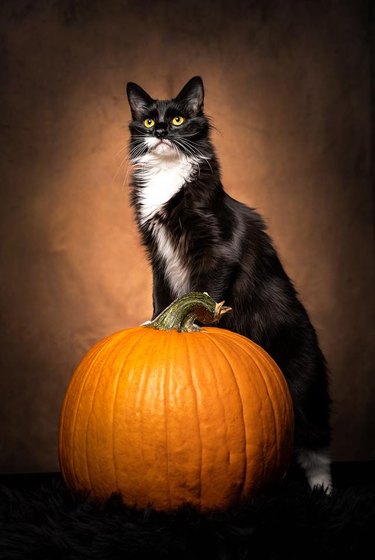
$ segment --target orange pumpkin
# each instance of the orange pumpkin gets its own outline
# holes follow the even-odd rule
[[[66,393],[61,414],[59,436],[59,460],[64,479],[73,492],[90,491],[94,497],[107,498],[114,492],[120,492],[126,504],[141,507],[151,506],[158,510],[171,510],[187,502],[204,510],[224,509],[249,496],[283,475],[288,466],[292,450],[293,418],[291,398],[283,375],[271,357],[257,345],[245,337],[223,329],[212,327],[198,328],[193,321],[213,322],[229,309],[202,293],[193,293],[174,301],[158,318],[146,325],[120,331],[97,343],[84,357],[74,373]]]

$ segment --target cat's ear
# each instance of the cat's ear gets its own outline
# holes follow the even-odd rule
[[[188,110],[195,115],[200,113],[203,109],[204,99],[204,88],[202,79],[198,76],[194,76],[196,77],[191,78],[176,97],[176,101],[184,103]]]
[[[139,119],[145,111],[149,105],[151,105],[154,101],[140,86],[132,82],[128,82],[126,90],[127,90],[127,95],[132,115],[134,119]]]

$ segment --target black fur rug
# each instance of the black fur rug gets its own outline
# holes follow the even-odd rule
[[[184,508],[173,514],[163,514],[150,510],[136,510],[125,507],[116,495],[104,504],[95,503],[86,498],[73,500],[65,488],[59,475],[55,474],[45,482],[22,487],[13,483],[0,485],[0,560],[27,560],[35,558],[39,560],[103,560],[158,559],[195,560],[296,559],[301,560],[329,558],[367,558],[373,547],[375,528],[375,479],[347,485],[338,483],[332,494],[327,496],[321,489],[309,490],[304,481],[292,476],[276,489],[225,513],[202,514],[190,508]]]

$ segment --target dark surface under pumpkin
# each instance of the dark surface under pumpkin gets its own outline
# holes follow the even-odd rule
[[[299,470],[291,471],[288,478],[277,488],[227,512],[204,515],[191,508],[183,508],[173,514],[158,513],[152,510],[136,510],[123,506],[120,500],[115,496],[103,504],[98,504],[83,496],[77,500],[72,499],[66,489],[59,473],[24,475],[0,475],[0,560],[71,560],[157,559],[196,560],[241,560],[253,558],[274,559],[359,558],[367,558],[367,549],[372,550],[375,527],[375,462],[363,463],[337,463],[333,465],[334,493],[329,497],[319,488],[311,492]]]

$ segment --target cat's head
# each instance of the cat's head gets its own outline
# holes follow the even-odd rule
[[[160,100],[154,99],[138,85],[132,82],[127,83],[127,94],[131,111],[132,119],[129,125],[131,136],[130,156],[133,161],[139,160],[142,156],[149,155],[162,158],[169,157],[178,157],[182,154],[192,157],[199,157],[203,155],[210,127],[208,119],[203,112],[204,96],[204,88],[202,79],[197,76],[189,80],[176,97],[170,100]]]

